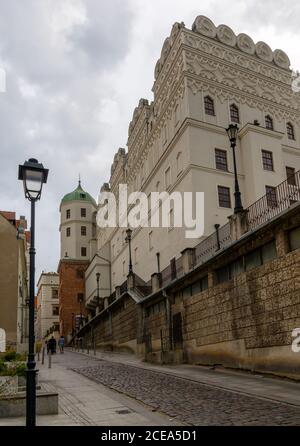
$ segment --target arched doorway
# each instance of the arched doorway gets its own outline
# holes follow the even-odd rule
[[[0,328],[0,352],[5,352],[6,350],[6,334],[4,329]]]

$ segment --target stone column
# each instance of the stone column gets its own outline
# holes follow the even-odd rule
[[[116,299],[120,298],[121,294],[121,290],[120,286],[116,286],[115,288],[116,294]]]
[[[132,272],[127,275],[127,286],[128,290],[133,289],[134,289],[135,285],[135,276],[133,272]]]
[[[184,273],[188,273],[195,265],[195,249],[193,248],[186,248],[181,252],[182,260],[182,264]]]
[[[289,248],[288,239],[286,232],[282,229],[280,229],[276,232],[275,236],[276,248],[277,252],[277,256],[279,257],[283,256],[289,252]]]
[[[247,217],[248,211],[244,210],[242,211],[232,215],[229,217],[231,240],[234,241],[240,239],[242,235],[246,233],[248,230],[248,222]]]
[[[151,275],[151,279],[152,293],[154,293],[160,289],[161,287],[161,273],[154,273]]]

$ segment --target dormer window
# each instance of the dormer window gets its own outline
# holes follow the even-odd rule
[[[239,110],[237,106],[235,104],[231,104],[230,107],[230,114],[231,122],[238,123],[240,122],[239,114]]]
[[[212,98],[209,96],[205,96],[204,99],[205,114],[213,116],[215,116],[214,102]]]
[[[273,120],[271,116],[267,115],[265,118],[265,125],[267,129],[273,130],[274,128],[273,124]]]
[[[86,194],[82,193],[80,193],[80,197],[81,199],[85,199],[86,198]]]

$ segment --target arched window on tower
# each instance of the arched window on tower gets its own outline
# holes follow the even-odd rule
[[[274,129],[273,120],[271,116],[267,115],[265,118],[265,127],[268,129],[272,130]]]
[[[294,128],[292,124],[289,122],[288,122],[286,127],[287,129],[287,133],[288,139],[293,140],[295,140]]]
[[[205,113],[212,116],[215,116],[215,112],[214,103],[213,99],[209,96],[205,96],[204,99],[204,101]]]
[[[235,104],[231,104],[230,107],[230,116],[231,122],[238,123],[240,122],[239,113],[239,109]]]

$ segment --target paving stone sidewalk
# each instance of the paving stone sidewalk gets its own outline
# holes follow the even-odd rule
[[[293,405],[248,395],[235,391],[227,390],[217,387],[166,374],[156,371],[130,365],[109,361],[103,359],[93,366],[73,369],[78,373],[110,388],[126,394],[150,406],[155,410],[165,413],[181,422],[193,425],[234,425],[249,426],[300,425],[300,406]]]

